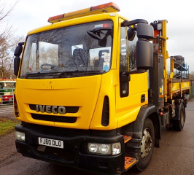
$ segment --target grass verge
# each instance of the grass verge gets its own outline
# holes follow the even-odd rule
[[[20,124],[20,121],[8,119],[6,118],[0,118],[0,137],[1,137],[13,131],[14,131],[15,126],[18,124]]]

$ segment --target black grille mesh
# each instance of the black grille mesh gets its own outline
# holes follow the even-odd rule
[[[54,122],[58,122],[71,123],[75,123],[77,119],[77,117],[70,117],[62,116],[64,117],[60,116],[48,115],[35,114],[31,114],[32,118],[38,120],[50,121]]]

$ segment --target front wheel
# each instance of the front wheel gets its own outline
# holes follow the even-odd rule
[[[148,117],[145,121],[142,134],[141,150],[141,154],[139,155],[138,162],[136,165],[136,170],[140,171],[144,171],[142,170],[146,169],[150,162],[153,154],[154,145],[155,141],[155,136],[154,127],[152,122]]]

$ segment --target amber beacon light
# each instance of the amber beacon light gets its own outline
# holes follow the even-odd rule
[[[120,10],[120,8],[115,3],[111,2],[110,3],[102,4],[97,6],[89,7],[91,8],[82,9],[77,11],[66,13],[60,15],[54,16],[49,18],[48,21],[49,23],[53,23],[66,20],[69,19],[75,18],[77,17],[81,17],[94,14],[98,14],[106,12],[106,13],[113,12],[119,12]]]

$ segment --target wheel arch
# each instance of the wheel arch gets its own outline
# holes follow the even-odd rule
[[[124,134],[129,135],[136,139],[142,139],[142,131],[146,118],[148,118],[153,122],[155,133],[155,147],[159,147],[159,141],[161,138],[161,122],[159,116],[158,108],[154,105],[146,105],[148,106],[143,106],[141,107],[137,117],[135,121],[129,124],[123,128],[124,130]]]
[[[155,133],[155,147],[159,147],[159,141],[161,138],[161,122],[159,116],[157,112],[155,112],[151,114],[147,117],[153,122]]]

